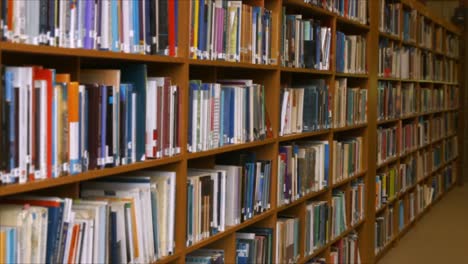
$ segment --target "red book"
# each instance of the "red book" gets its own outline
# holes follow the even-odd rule
[[[80,225],[79,224],[75,224],[73,227],[72,236],[70,242],[70,249],[68,259],[68,263],[74,263],[75,258],[77,241],[78,235],[80,229]]]
[[[36,80],[45,80],[47,83],[47,138],[46,142],[48,147],[46,152],[47,158],[47,164],[46,177],[51,179],[52,175],[52,117],[53,89],[53,74],[52,70],[48,69],[35,69],[34,76]]]
[[[169,39],[169,55],[171,56],[175,56],[175,45],[176,47],[175,40],[175,36],[176,32],[175,27],[176,23],[175,18],[175,4],[174,0],[168,0],[168,17],[169,33],[168,31]]]

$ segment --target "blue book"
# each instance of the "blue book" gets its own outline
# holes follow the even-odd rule
[[[236,248],[236,263],[239,264],[248,264],[249,256],[249,244],[247,243],[242,242],[238,240],[237,239]]]
[[[107,87],[103,85],[98,88],[102,91],[100,91],[100,114],[101,112],[100,121],[100,136],[99,140],[100,152],[98,158],[98,167],[103,168],[105,167],[105,160],[107,156],[106,149],[106,132],[107,126],[106,122],[107,118]]]
[[[225,96],[226,94],[224,89],[221,89],[220,94],[220,108],[219,106],[220,112],[220,120],[219,127],[220,131],[219,136],[219,145],[220,147],[224,145],[224,135],[225,131],[224,126],[225,118],[224,120],[225,112]]]
[[[110,259],[110,263],[114,264],[118,264],[123,262],[126,260],[121,260],[120,255],[120,243],[117,239],[117,213],[111,211],[109,214],[110,221],[109,226],[110,226],[109,231],[109,241]]]
[[[234,143],[234,135],[235,123],[234,125],[235,119],[236,110],[235,107],[235,88],[229,88],[229,117],[228,121],[229,127],[228,134],[229,142],[230,144]]]
[[[198,18],[199,23],[198,46],[201,53],[202,53],[207,50],[206,49],[206,43],[205,45],[206,39],[206,24],[205,5],[205,0],[199,0],[199,20]]]
[[[139,7],[140,1],[132,1],[133,5],[133,30],[134,34],[133,41],[133,48],[132,52],[136,53],[139,52],[140,42],[140,34],[139,15],[140,17],[139,10],[140,9]]]
[[[120,51],[119,44],[120,40],[119,39],[119,23],[118,18],[119,20],[118,7],[118,0],[110,0],[111,2],[111,18],[112,42],[110,46],[112,51]]]
[[[131,146],[135,148],[136,158],[135,156],[136,161],[141,161],[144,156],[145,152],[145,141],[146,99],[146,86],[147,66],[144,64],[127,64],[120,67],[121,73],[121,81],[125,83],[131,83],[133,86],[133,90],[136,94],[136,134],[135,136],[136,140],[136,146]]]
[[[14,146],[16,132],[15,134],[15,112],[17,100],[13,86],[13,81],[14,75],[12,71],[6,70],[4,78],[5,80],[5,97],[6,101],[10,103],[9,112],[9,117],[7,117],[9,120],[9,125],[8,129],[9,137],[9,156],[10,158],[7,165],[7,171],[11,171],[16,168],[15,159],[15,155],[16,151]]]

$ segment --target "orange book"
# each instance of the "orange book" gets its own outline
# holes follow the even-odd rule
[[[56,82],[69,83],[70,81],[70,74],[56,74],[55,79]]]
[[[6,254],[6,237],[5,230],[0,230],[0,263],[6,263],[6,258],[5,260]]]
[[[75,258],[77,241],[78,235],[80,229],[80,225],[79,224],[75,224],[73,228],[72,234],[70,242],[70,249],[68,257],[68,263],[74,263]]]
[[[81,169],[79,155],[79,86],[78,82],[70,82],[68,86],[68,121],[69,133],[68,150],[70,166],[69,170],[70,174],[76,174],[81,172]]]

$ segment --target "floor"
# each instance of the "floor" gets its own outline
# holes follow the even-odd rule
[[[406,233],[401,239],[378,263],[383,264],[460,264],[464,263],[468,264],[468,180],[464,185],[453,189],[428,211],[413,228]]]

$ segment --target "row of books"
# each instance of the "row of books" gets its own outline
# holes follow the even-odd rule
[[[259,84],[255,84],[252,80],[220,80],[216,83],[204,83],[200,80],[190,80],[188,131],[188,145],[187,147],[190,152],[198,152],[218,148],[227,145],[244,143],[264,139],[271,136],[271,127],[265,105],[265,87]]]
[[[245,221],[269,209],[270,205],[271,167],[271,161],[263,160],[256,160],[253,154],[247,154],[240,159],[237,165],[217,165],[212,169],[189,169],[188,173],[187,188],[187,245],[191,245],[199,241],[225,230],[227,226],[232,226]]]
[[[202,248],[204,249],[199,249],[186,255],[185,259],[185,263],[190,264],[204,263],[209,264],[221,264],[225,263],[224,255],[225,256],[224,250],[220,249],[208,249]]]
[[[416,215],[416,210],[415,212],[416,205],[416,201],[414,192],[413,192],[409,194],[407,198],[403,200],[403,199],[398,200],[396,206],[398,209],[398,231],[400,232],[414,220]]]
[[[394,235],[394,210],[393,206],[389,206],[382,214],[376,217],[375,224],[375,252],[376,254],[385,248],[386,245],[393,239]]]
[[[407,124],[402,124],[401,133],[402,133],[402,137],[400,142],[399,151],[400,149],[400,154],[404,154],[410,152],[414,150],[418,147],[418,143],[417,141],[418,137],[417,132],[418,134],[418,124],[416,123],[405,123]]]
[[[299,246],[300,232],[300,219],[296,217],[292,216],[284,216],[280,215],[276,223],[276,259],[275,257],[277,263],[293,263],[297,262],[300,256]]]
[[[307,256],[311,255],[317,250],[325,246],[328,242],[330,238],[331,230],[330,230],[332,218],[332,209],[329,204],[325,201],[314,201],[306,204],[305,223],[305,240],[304,255]]]
[[[379,121],[392,119],[400,117],[401,107],[401,84],[393,82],[387,81],[379,81],[377,89],[377,100],[378,98],[377,105],[378,106],[377,113],[377,117]]]
[[[143,171],[137,175],[117,177],[82,183],[80,193],[81,199],[72,200],[68,198],[29,196],[10,197],[3,200],[0,206],[0,232],[4,232],[1,251],[7,252],[6,262],[11,263],[72,263],[103,263],[107,262],[120,263],[126,262],[137,263],[146,263],[155,261],[174,252],[175,172]]]
[[[338,128],[348,126],[363,124],[367,122],[367,104],[368,96],[367,89],[358,87],[348,87],[347,78],[337,78],[335,81],[335,88],[333,94],[333,127]]]
[[[403,41],[409,42],[416,43],[417,29],[417,25],[418,14],[416,9],[403,9],[403,28],[402,37]]]
[[[444,178],[443,183],[444,181],[444,189],[445,191],[449,189],[454,183],[457,177],[457,166],[449,165],[442,171],[442,177]]]
[[[384,205],[388,202],[394,199],[398,193],[398,167],[394,166],[383,172],[378,173],[376,176],[376,210],[380,209]]]
[[[361,172],[364,170],[363,157],[362,158],[364,148],[363,141],[363,137],[358,137],[354,138],[349,138],[342,140],[333,140],[333,172],[332,179],[333,183],[337,183],[347,179],[347,178],[352,177],[356,174]]]
[[[401,24],[400,13],[401,15],[403,9],[402,4],[394,0],[380,0],[380,9],[379,28],[380,32],[386,33],[399,36],[401,32],[402,25]]]
[[[459,116],[458,112],[449,112],[444,114],[444,120],[445,122],[444,127],[445,132],[446,130],[447,135],[451,135],[458,131],[458,116]]]
[[[379,76],[386,78],[398,78],[410,80],[420,80],[422,68],[421,61],[421,51],[417,48],[405,46],[401,47],[395,42],[386,38],[381,38],[379,42]]]
[[[329,101],[330,95],[328,87],[324,80],[320,79],[321,80],[310,80],[298,82],[294,84],[297,88],[283,88],[281,91],[280,100],[281,104],[280,123],[280,127],[279,136],[305,132],[309,132],[331,128],[331,107]]]
[[[459,79],[459,62],[458,64],[455,60],[449,59],[445,59],[447,60],[443,60],[444,65],[443,63],[442,69],[444,74],[443,75],[442,80],[445,81],[452,83],[458,83]]]
[[[423,180],[424,177],[426,177],[433,171],[431,165],[431,155],[432,155],[431,151],[421,151],[417,153],[417,180],[419,181]]]
[[[458,58],[460,53],[459,50],[460,50],[459,45],[459,37],[454,34],[452,34],[448,32],[447,31],[444,39],[445,41],[445,45],[444,45],[446,49],[445,53],[449,56],[451,57]]]
[[[277,187],[278,206],[290,203],[312,192],[316,192],[322,190],[328,186],[329,176],[329,153],[330,149],[328,141],[306,141],[302,142],[296,142],[280,146],[278,160],[278,189]]]
[[[434,190],[431,184],[427,184],[423,183],[424,184],[418,184],[416,187],[416,191],[418,202],[418,212],[420,213],[422,212],[432,203],[434,194]]]
[[[308,0],[304,0],[304,2],[318,6],[327,10],[335,13],[346,18],[358,21],[358,22],[363,24],[367,24],[368,20],[368,9],[367,0]]]
[[[203,0],[201,1],[190,1],[190,37],[189,42],[190,58],[204,60],[220,60],[238,62],[243,62],[257,64],[276,64],[276,60],[272,59],[274,55],[272,53],[272,26],[275,22],[271,10],[268,10],[263,7],[244,4],[240,1],[214,0]]]
[[[364,180],[362,177],[351,182],[350,197],[351,201],[350,208],[351,217],[350,218],[350,224],[353,225],[357,224],[360,221],[364,219],[365,215],[365,204],[364,206],[365,198],[365,187]]]
[[[180,95],[178,87],[172,84],[169,77],[155,77],[147,78],[146,65],[125,65],[120,69],[101,70],[97,69],[81,69],[79,81],[71,81],[71,74],[58,74],[55,70],[38,67],[5,67],[4,88],[0,98],[3,114],[1,118],[2,128],[2,149],[0,156],[0,168],[3,183],[24,182],[80,173],[89,170],[128,164],[147,159],[171,156],[180,153],[179,129]]]
[[[433,48],[432,43],[433,45],[433,33],[434,29],[431,23],[427,18],[422,15],[419,16],[418,35],[418,41],[420,46],[424,48],[431,49]]]
[[[398,146],[400,141],[401,129],[399,125],[395,125],[388,127],[378,127],[377,132],[377,164],[381,164],[397,156],[399,152]]]
[[[384,171],[380,172],[376,175],[376,208],[379,209],[380,208],[389,201],[393,200],[397,195],[405,191],[416,184],[416,180],[422,179],[423,170],[423,166],[418,166],[417,162],[419,162],[414,156],[410,156],[397,165],[393,166]]]
[[[347,208],[345,196],[345,192],[339,190],[335,190],[332,195],[331,204],[331,223],[330,230],[331,238],[333,239],[339,236],[343,232],[347,230],[349,222],[346,208]]]
[[[378,99],[377,103],[378,107],[378,121],[386,120],[413,115],[417,113],[422,113],[434,111],[439,111],[458,107],[459,89],[455,86],[445,86],[433,89],[424,87],[416,88],[413,83],[402,83],[402,84],[389,81],[379,81],[378,86]]]
[[[342,32],[338,31],[336,33],[336,72],[347,73],[359,74],[363,74],[367,73],[367,59],[366,55],[367,51],[367,40],[365,35],[348,35]]]
[[[433,42],[433,46],[436,51],[441,52],[442,52],[443,48],[442,49],[444,41],[443,40],[444,31],[442,27],[436,25],[435,28],[435,32]]]
[[[401,160],[400,162],[397,181],[397,190],[399,190],[399,192],[403,192],[414,185],[418,179],[422,178],[423,171],[422,170],[418,170],[417,162],[417,158],[413,155],[411,155],[406,158]]]
[[[319,19],[303,18],[301,14],[286,14],[286,7],[283,7],[282,20],[282,35],[281,50],[282,66],[286,67],[305,68],[320,70],[330,70],[331,27],[324,25]]]
[[[258,263],[263,264],[270,263],[274,263],[273,256],[273,236],[278,234],[274,234],[272,228],[249,227],[240,231],[236,232],[236,264]]]
[[[446,162],[451,160],[457,157],[458,155],[458,138],[455,134],[455,136],[451,137],[444,141],[444,159]]]
[[[341,239],[332,246],[330,252],[330,263],[334,264],[343,263],[361,263],[361,260],[359,250],[359,239],[357,233],[353,232],[352,233]]]
[[[157,0],[153,1],[65,1],[54,0],[50,1],[4,1],[2,3],[3,8],[1,14],[3,39],[16,43],[54,46],[66,48],[79,48],[131,53],[168,55],[177,56],[178,12],[178,0],[164,1]]]

